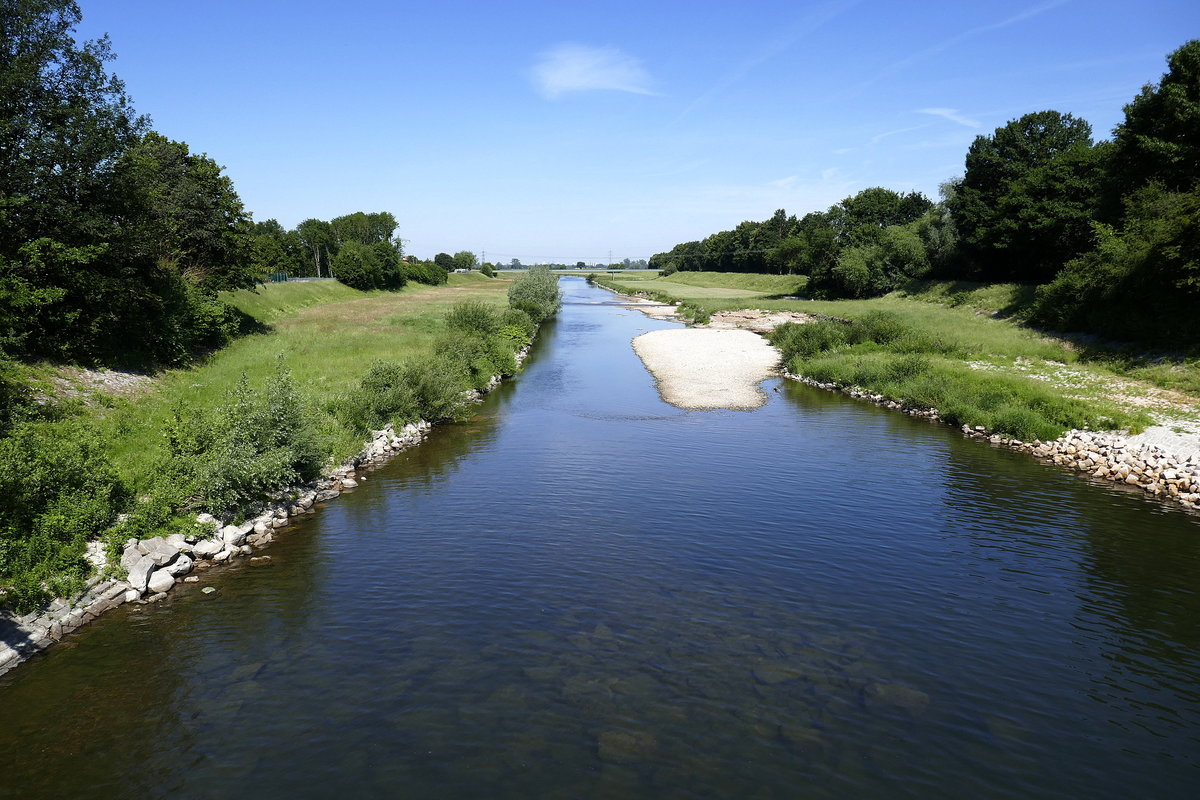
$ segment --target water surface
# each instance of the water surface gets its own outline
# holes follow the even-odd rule
[[[215,569],[158,605],[114,611],[0,681],[0,796],[9,797],[573,797],[1191,797],[1200,780],[1200,523],[1116,488],[1096,485],[933,424],[793,384],[767,381],[768,404],[753,412],[683,412],[663,403],[628,342],[637,333],[672,326],[610,304],[607,293],[565,278],[569,304],[544,334],[524,372],[492,395],[471,422],[443,428],[270,546],[271,566]]]

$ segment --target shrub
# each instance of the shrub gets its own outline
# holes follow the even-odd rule
[[[495,335],[503,324],[499,310],[489,304],[479,301],[464,301],[454,305],[448,313],[446,319],[448,326],[451,330],[459,331],[470,335],[487,336]]]
[[[495,278],[495,272],[491,264],[485,263],[480,268],[480,272],[487,277],[491,278]]]
[[[203,510],[222,515],[260,498],[276,487],[318,475],[324,454],[288,373],[280,368],[260,392],[253,391],[244,376],[227,395],[224,403],[211,411],[178,407],[166,432],[168,452],[159,466],[156,496],[176,509]]]
[[[531,269],[516,279],[508,292],[509,304],[513,307],[526,312],[537,324],[554,316],[562,305],[557,279],[548,267],[538,266]]]
[[[504,310],[500,316],[501,327],[499,334],[508,338],[514,342],[518,348],[531,342],[536,335],[538,327],[529,314],[522,310],[510,307]]]
[[[401,263],[401,270],[406,279],[428,285],[442,285],[447,283],[448,277],[447,271],[431,261],[418,261]]]
[[[791,362],[795,357],[810,358],[816,355],[845,345],[848,341],[848,328],[846,324],[830,320],[820,320],[810,323],[787,323],[776,328],[769,336],[769,341],[781,351],[785,362]]]
[[[457,365],[459,375],[465,376],[469,388],[483,389],[495,375],[510,375],[517,370],[514,352],[507,340],[498,336],[486,337],[466,334],[452,330],[435,343],[434,352],[446,363]]]
[[[376,362],[368,371],[353,394],[340,398],[334,405],[333,412],[343,423],[361,433],[383,428],[387,424],[399,426],[422,419],[432,422],[460,418],[465,410],[464,385],[461,365],[442,359],[434,360],[415,363]]]
[[[6,587],[8,602],[21,611],[28,610],[51,594],[64,595],[78,588],[90,570],[84,556],[86,542],[110,527],[128,495],[108,460],[103,441],[93,429],[78,421],[42,421],[15,424],[9,436],[0,441],[0,586]]]

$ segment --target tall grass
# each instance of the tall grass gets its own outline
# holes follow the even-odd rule
[[[943,418],[954,424],[981,425],[998,434],[1022,440],[1053,440],[1070,428],[1108,429],[1145,426],[1149,420],[1143,415],[1126,413],[1110,403],[1069,398],[1045,383],[979,369],[963,359],[969,354],[959,342],[913,325],[895,313],[875,310],[850,323],[828,319],[802,324],[789,323],[776,329],[770,336],[791,371],[817,381],[858,387],[916,407],[935,407]]]

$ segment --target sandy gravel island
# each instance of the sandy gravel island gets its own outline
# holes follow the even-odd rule
[[[776,373],[780,358],[778,352],[760,336],[747,330],[693,329],[654,330],[632,340],[634,350],[657,380],[660,393],[665,401],[679,408],[690,410],[728,409],[743,410],[758,408],[766,402],[766,395],[757,384]]]

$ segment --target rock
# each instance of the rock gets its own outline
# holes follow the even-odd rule
[[[181,552],[174,561],[167,565],[164,569],[172,576],[177,577],[186,574],[192,570],[194,561],[187,555]]]
[[[271,560],[271,556],[257,556],[249,558],[249,565],[254,566],[265,566],[270,564]]]
[[[146,555],[142,555],[138,560],[129,570],[128,581],[131,587],[141,592],[146,590],[151,572],[158,566],[152,556]]]
[[[352,478],[346,478],[341,481],[341,485],[346,489],[352,489],[358,487],[358,482]]]
[[[217,591],[214,587],[209,586],[205,587],[201,590],[203,594],[211,594]]]
[[[914,716],[923,713],[931,701],[929,695],[917,689],[900,684],[877,681],[870,684],[863,689],[863,699],[868,708],[876,709],[885,708],[899,708]]]
[[[179,553],[179,549],[172,546],[162,537],[157,537],[143,540],[139,543],[139,547],[145,554],[153,559],[156,566],[162,566],[172,561]]]
[[[141,596],[143,592],[131,587],[125,592],[124,597],[125,602],[132,602],[138,600]]]
[[[164,593],[174,586],[175,578],[167,569],[160,569],[153,572],[150,576],[147,587],[150,592],[157,593]]]
[[[253,552],[253,548],[248,545],[243,545],[239,548],[239,552],[244,555],[249,555]]]
[[[327,489],[319,492],[315,495],[314,502],[326,502],[339,496],[340,492],[332,489]]]
[[[232,554],[232,551],[228,549],[222,549],[220,552],[213,556],[213,561],[218,562],[223,562],[229,559]]]
[[[274,517],[261,517],[255,521],[254,530],[256,534],[263,534],[271,530],[272,526],[271,522]]]
[[[222,541],[211,539],[198,541],[192,548],[194,555],[199,558],[211,558],[218,554],[224,548]]]
[[[187,552],[191,550],[191,546],[182,534],[176,533],[166,537],[167,544],[182,552]]]
[[[227,547],[240,547],[245,541],[249,531],[243,531],[241,527],[230,525],[225,527],[221,531],[221,537]]]
[[[616,730],[602,732],[598,738],[598,750],[600,759],[608,763],[625,764],[635,763],[649,759],[652,751],[658,743],[653,736],[643,732],[632,732]]]
[[[767,685],[774,685],[801,678],[805,676],[806,672],[800,664],[793,664],[782,661],[766,661],[755,665],[752,671],[756,680]]]
[[[188,583],[196,583],[200,581],[199,577],[195,576],[188,576],[183,579],[183,582]]]
[[[122,555],[120,562],[121,567],[128,571],[132,568],[144,554],[138,549],[135,539],[135,544],[126,547]]]

